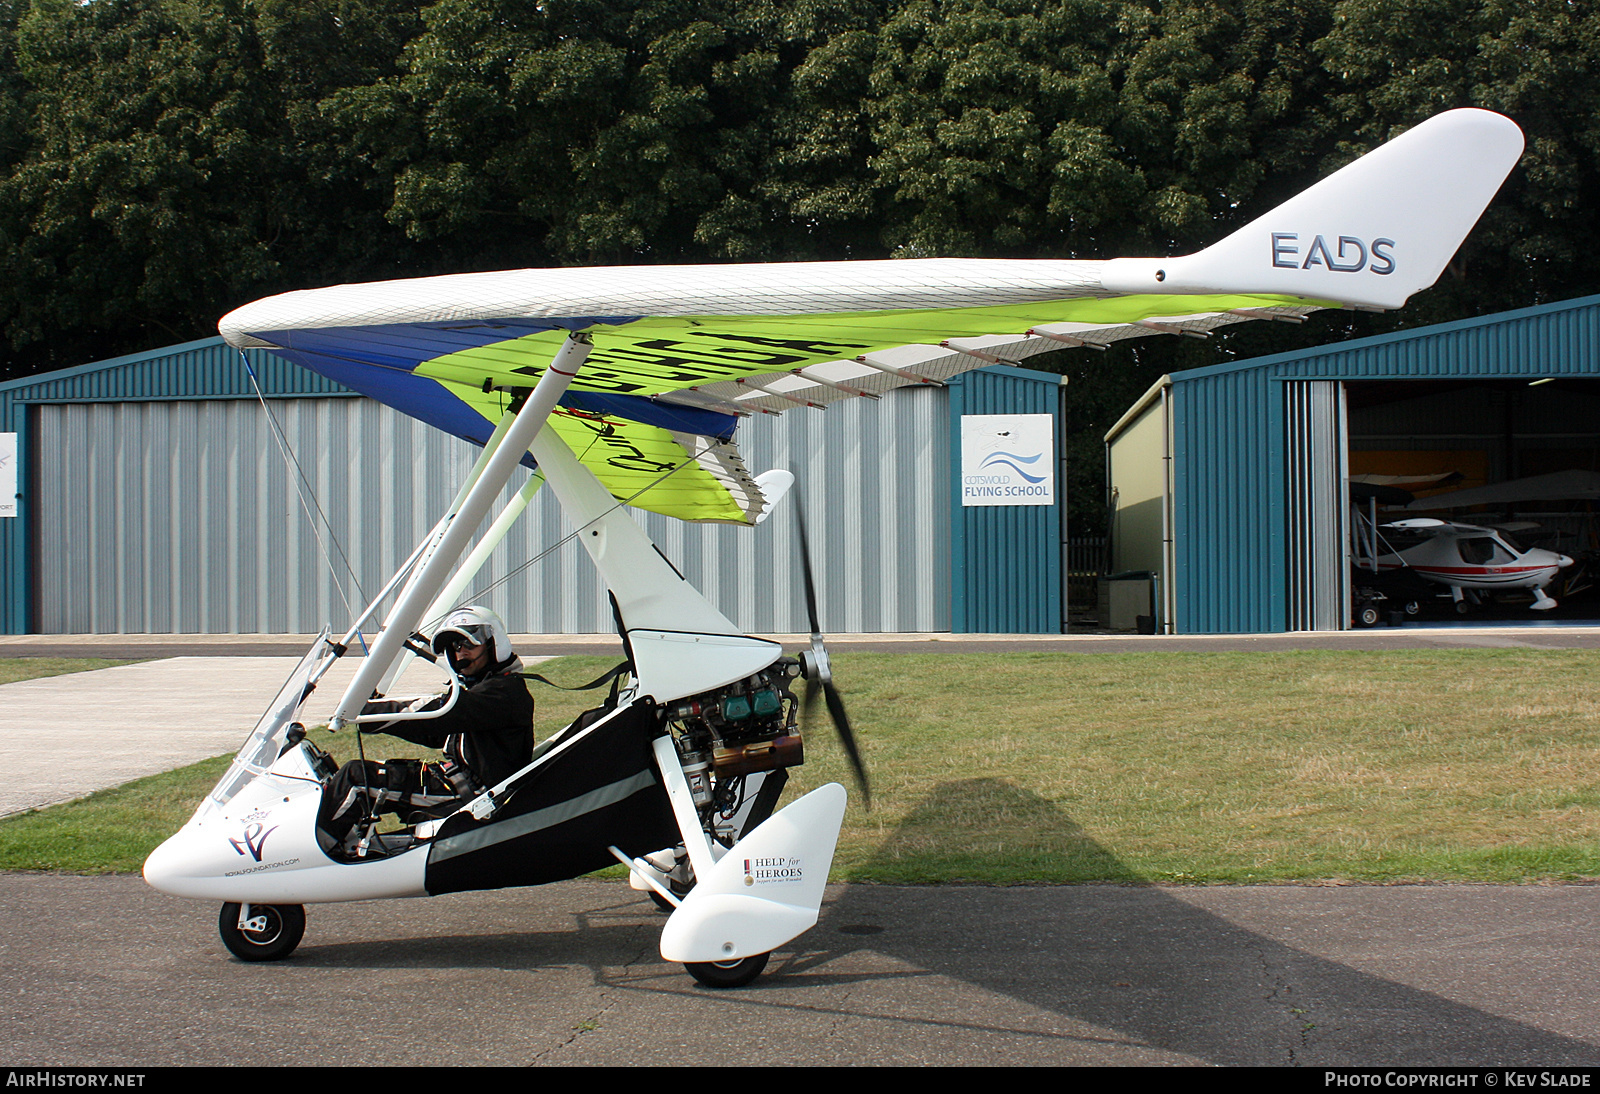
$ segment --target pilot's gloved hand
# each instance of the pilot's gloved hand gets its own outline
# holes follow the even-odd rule
[[[431,700],[423,698],[403,702],[384,700],[370,700],[363,705],[360,715],[379,715],[411,712],[423,709]],[[364,732],[379,732],[379,726],[370,723],[362,727]]]

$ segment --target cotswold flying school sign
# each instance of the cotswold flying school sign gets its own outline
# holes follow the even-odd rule
[[[961,420],[961,497],[963,506],[1048,505],[1054,504],[1054,417],[1049,414],[1025,415],[962,415]]]

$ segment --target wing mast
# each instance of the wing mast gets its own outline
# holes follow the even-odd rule
[[[420,564],[330,718],[330,728],[337,729],[353,720],[365,701],[403,651],[403,646],[439,593],[492,504],[588,356],[592,340],[584,333],[569,334],[487,462],[483,465],[430,556]]]

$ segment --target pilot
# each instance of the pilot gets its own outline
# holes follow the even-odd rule
[[[499,783],[530,762],[534,742],[533,725],[534,702],[520,674],[523,664],[512,648],[503,619],[487,608],[471,605],[448,615],[431,640],[434,652],[445,655],[465,686],[452,708],[436,718],[360,724],[360,732],[389,734],[418,745],[442,750],[445,758],[440,762],[353,760],[343,766],[325,789],[318,824],[340,844],[362,816],[387,812],[429,811],[459,802]],[[365,704],[362,715],[436,709],[444,704],[444,695],[406,705],[381,700]]]

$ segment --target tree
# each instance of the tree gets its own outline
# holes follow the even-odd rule
[[[836,168],[849,136],[822,149],[817,132],[839,131],[837,70],[850,63],[871,9],[849,0],[794,6],[714,0],[692,2],[557,0],[535,7],[510,2],[445,0],[426,11],[427,31],[408,48],[408,73],[385,93],[415,119],[421,147],[399,171],[391,217],[415,239],[477,240],[475,265],[770,258],[782,255],[786,244],[804,250],[827,250],[810,238],[820,225],[863,215],[862,193],[836,174],[815,193],[818,162]],[[794,76],[817,45],[833,46],[833,65],[823,60]]]
[[[211,334],[222,311],[269,291],[384,266],[372,241],[388,229],[369,183],[351,177],[308,108],[338,79],[368,81],[393,68],[398,42],[363,32],[355,42],[340,42],[338,13],[404,25],[401,4],[265,5],[264,12],[239,0],[184,4],[147,0],[105,0],[89,5],[40,0],[15,25],[14,74],[0,69],[0,93],[20,85],[20,110],[0,117],[21,140],[0,183],[0,232],[4,232],[0,326],[12,351],[7,374],[19,374]]]
[[[1351,157],[1442,110],[1466,105],[1500,111],[1519,123],[1528,138],[1525,156],[1438,286],[1405,312],[1407,325],[1439,321],[1600,291],[1588,257],[1597,231],[1595,186],[1600,179],[1600,70],[1600,16],[1590,2],[1480,0],[1467,6],[1438,0],[1348,0],[1338,6],[1334,27],[1316,47],[1335,84],[1330,104],[1338,126],[1352,138],[1340,147],[1340,158]]]

